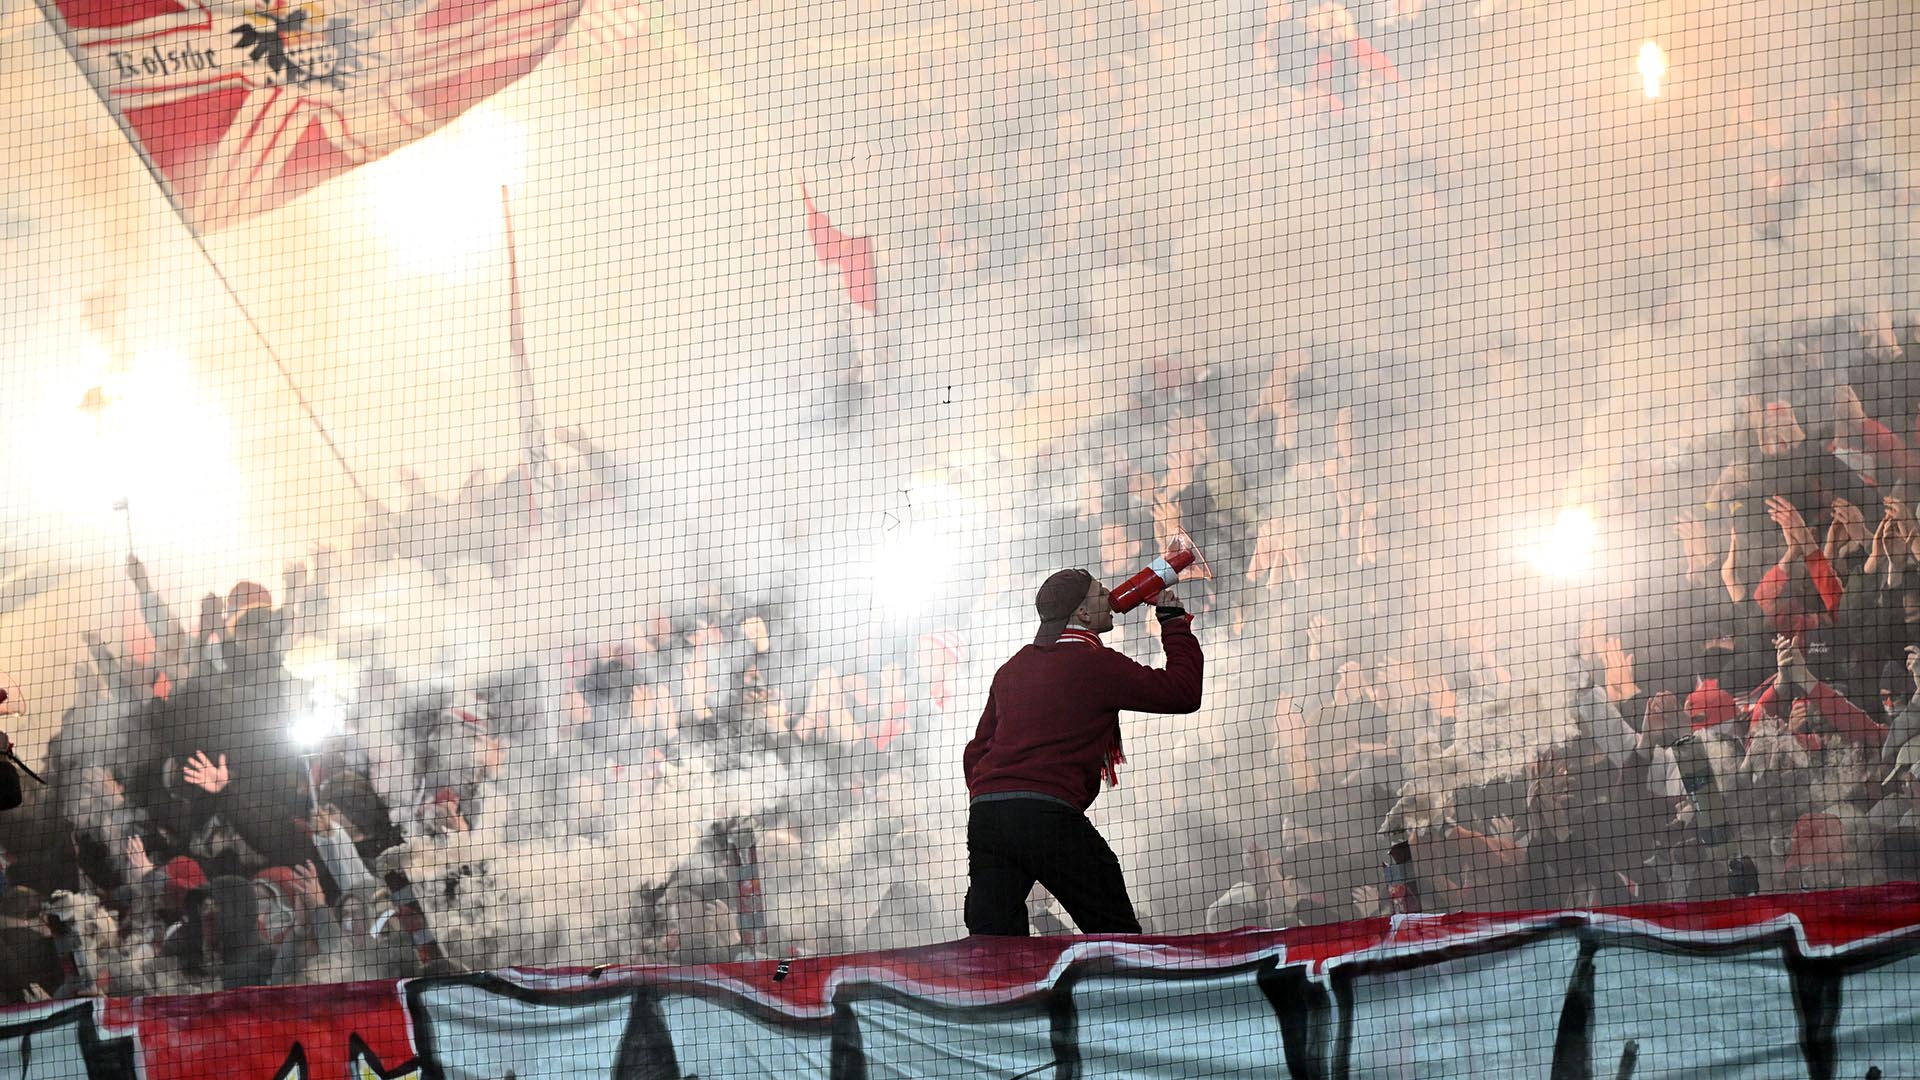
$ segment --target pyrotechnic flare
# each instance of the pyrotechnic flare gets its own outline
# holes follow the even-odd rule
[[[1665,53],[1658,44],[1652,41],[1648,41],[1643,44],[1638,56],[1638,69],[1642,77],[1646,96],[1650,99],[1659,97],[1662,89],[1662,83],[1669,71],[1668,61]]]

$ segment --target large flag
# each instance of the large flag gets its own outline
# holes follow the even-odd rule
[[[40,0],[43,9],[190,226],[205,233],[281,205],[340,172],[375,159],[439,128],[529,72],[565,32],[583,0],[66,0]]]

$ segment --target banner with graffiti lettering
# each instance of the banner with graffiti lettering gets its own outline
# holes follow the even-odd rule
[[[384,155],[447,124],[459,114],[525,75],[550,51],[578,12],[582,0],[143,0],[40,0],[97,91],[192,227],[211,231],[285,203],[334,175]]]
[[[35,1078],[348,1077],[354,1078],[741,1077],[1422,1076],[1859,1078],[1910,1074],[1920,1040],[1920,885],[1717,903],[1536,914],[1435,916],[1191,937],[979,939],[887,953],[680,968],[626,967],[499,973],[329,987],[266,988],[194,997],[58,1001],[0,1011],[0,1075]]]

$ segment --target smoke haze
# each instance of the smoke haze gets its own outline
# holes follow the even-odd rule
[[[338,689],[388,802],[412,805],[428,780],[408,714],[483,686],[515,685],[525,710],[471,832],[407,850],[415,881],[474,880],[434,902],[447,950],[465,963],[588,963],[630,955],[711,959],[657,929],[729,894],[714,823],[755,821],[773,952],[919,944],[962,934],[965,796],[959,763],[995,667],[1031,636],[1033,588],[1053,568],[1084,565],[1113,584],[1146,562],[1176,524],[1196,536],[1219,578],[1182,588],[1209,659],[1206,705],[1194,718],[1128,718],[1124,782],[1096,804],[1151,931],[1193,932],[1234,883],[1276,873],[1275,906],[1378,878],[1381,821],[1397,801],[1526,778],[1540,752],[1578,738],[1624,754],[1636,735],[1593,684],[1596,639],[1627,634],[1647,663],[1692,651],[1658,598],[1683,569],[1670,518],[1715,481],[1706,456],[1749,419],[1747,396],[1795,399],[1811,434],[1837,385],[1880,380],[1916,318],[1920,17],[1869,2],[1688,3],[1103,3],[1060,12],[1013,4],[648,5],[648,28],[605,41],[610,0],[592,0],[565,45],[531,75],[436,134],[206,242],[380,511],[363,502],[51,30],[17,4],[0,24],[0,384],[10,483],[0,494],[0,662],[29,706],[11,733],[33,761],[58,731],[90,630],[129,648],[139,617],[121,568],[128,536],[182,621],[198,597],[252,579],[287,601],[282,565],[332,548],[331,611],[289,665]],[[553,464],[550,490],[521,487],[526,415],[512,371],[500,186],[510,187],[537,424]],[[878,310],[863,311],[809,241],[802,188],[837,230],[874,242]],[[570,681],[615,654],[636,672],[632,707],[599,742]],[[1596,529],[1590,566],[1543,573],[1568,507]],[[1150,619],[1133,615],[1109,643],[1157,664]],[[1767,359],[1795,347],[1823,352],[1822,373],[1783,377]],[[1656,98],[1636,61],[1651,40],[1671,62]],[[1394,752],[1381,780],[1353,785],[1375,740]],[[606,773],[673,745],[645,782]],[[1444,721],[1429,702],[1437,678],[1459,705]],[[99,716],[89,731],[106,746],[126,720]]]

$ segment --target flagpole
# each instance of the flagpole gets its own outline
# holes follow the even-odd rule
[[[159,187],[205,261],[273,363],[308,419],[362,500],[369,505],[378,505],[362,483],[269,339],[205,244],[176,194],[120,111],[113,108],[88,69],[70,29],[50,0],[37,0],[42,15],[60,39],[82,76],[135,151],[143,165]]]
[[[189,235],[227,294],[252,331],[318,435],[361,499],[370,506],[377,504],[363,484],[295,379],[290,370],[219,265],[214,259],[196,230],[188,223]]]
[[[507,264],[510,308],[509,330],[513,372],[520,414],[528,493],[530,526],[539,525],[538,493],[547,456],[544,431],[539,417],[535,388],[525,341],[516,247],[511,211],[509,187],[503,184],[501,190],[504,236]]]

